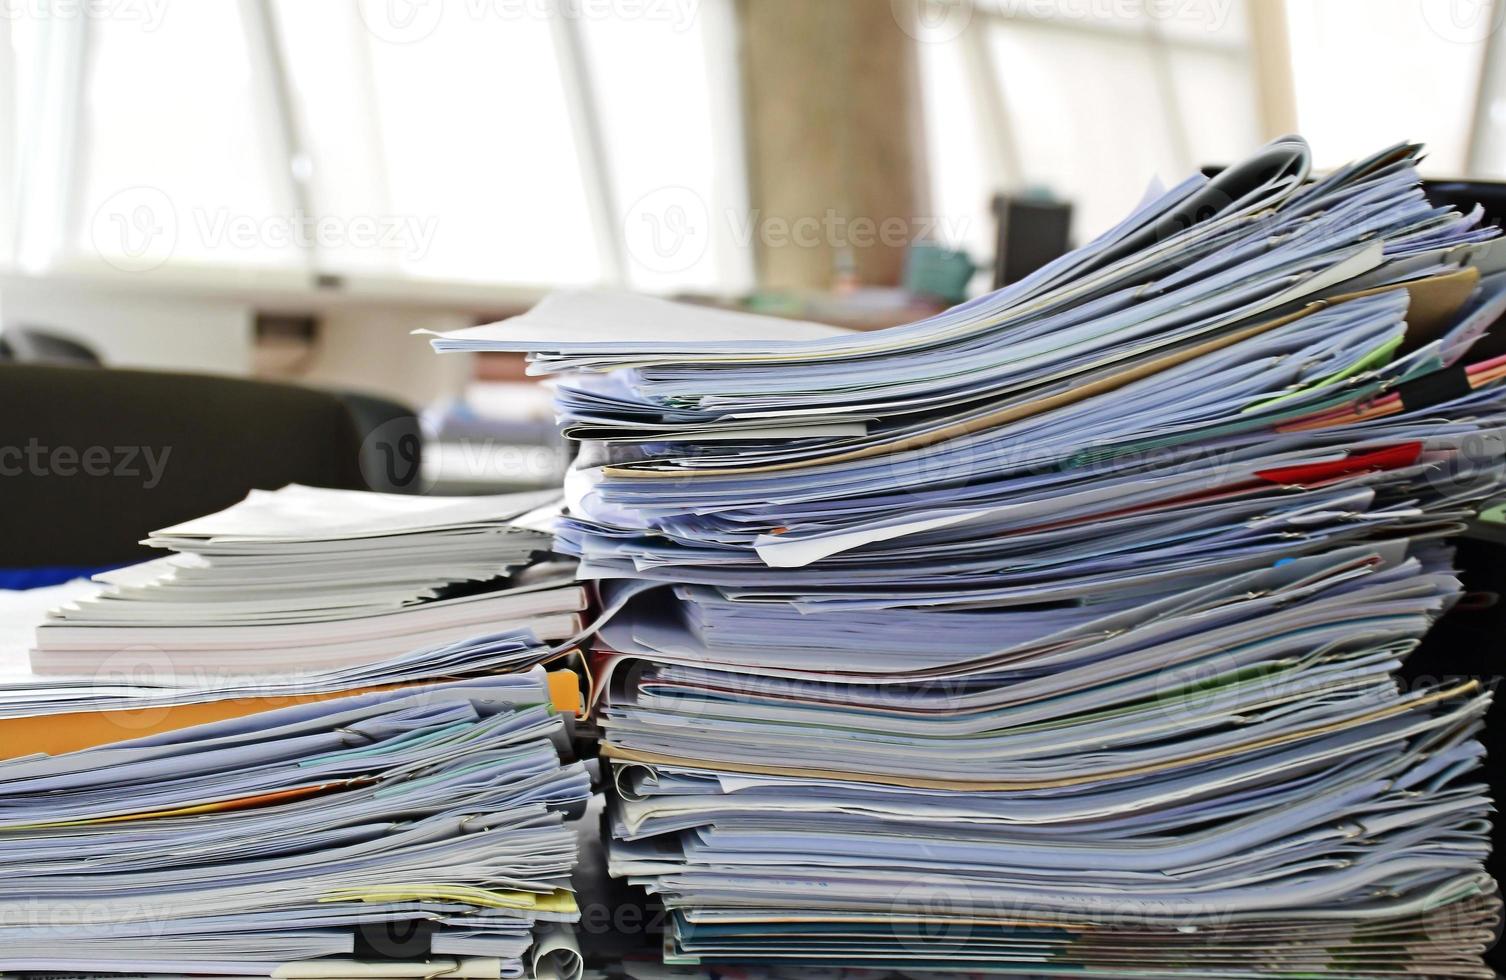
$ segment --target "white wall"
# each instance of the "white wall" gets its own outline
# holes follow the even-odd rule
[[[90,344],[110,366],[215,373],[385,395],[417,409],[462,393],[474,370],[470,355],[434,355],[426,339],[411,335],[414,328],[453,329],[524,311],[540,298],[540,291],[438,282],[395,283],[351,278],[336,288],[311,288],[300,275],[169,275],[159,272],[147,277],[98,272],[52,273],[34,277],[0,271],[0,328],[29,327],[48,330]],[[257,347],[255,325],[257,312],[316,318],[319,333],[311,344],[301,346],[275,341]]]
[[[255,316],[250,306],[232,300],[197,296],[161,296],[133,290],[6,276],[0,278],[0,328],[28,327],[48,330],[90,344],[110,366],[247,375],[251,368]]]
[[[326,311],[321,316],[319,337],[311,358],[302,372],[284,379],[387,396],[419,410],[439,398],[459,396],[471,375],[472,365],[469,355],[435,355],[426,337],[412,335],[411,331],[419,327],[438,330],[456,329],[472,325],[475,317],[451,311],[354,306]]]

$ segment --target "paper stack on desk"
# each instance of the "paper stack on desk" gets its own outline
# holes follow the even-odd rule
[[[1503,486],[1506,360],[1472,361],[1469,348],[1502,307],[1504,282],[1478,268],[1497,230],[1423,198],[1414,166],[1421,149],[1404,144],[1319,178],[1301,139],[1285,138],[1211,180],[1197,176],[1149,198],[1108,233],[1014,285],[916,324],[863,334],[605,295],[559,295],[518,319],[437,337],[436,349],[528,351],[534,372],[562,372],[558,404],[567,433],[584,441],[557,541],[624,611],[602,630],[595,668],[596,713],[616,775],[612,871],[647,887],[673,911],[667,961],[1126,977],[1490,976],[1479,959],[1501,911],[1497,888],[1484,872],[1491,805],[1477,772],[1486,696],[1473,681],[1403,690],[1395,669],[1459,592],[1445,539]]]
[[[570,564],[549,558],[550,536],[528,526],[558,495],[425,499],[295,487],[253,495],[235,507],[151,536],[174,556],[47,592],[6,597],[0,685],[0,969],[312,977],[578,978],[583,964],[569,927],[580,915],[570,888],[579,837],[565,816],[580,816],[591,794],[592,776],[571,755],[569,716],[579,708],[579,678],[568,670],[547,674],[581,631],[586,598]],[[39,628],[29,663],[13,623],[53,596],[62,604]]]
[[[551,536],[527,526],[539,512],[557,506],[557,494],[443,499],[292,487],[254,494],[233,508],[156,534],[148,540],[178,550],[170,557],[102,575],[101,580],[0,597],[0,614],[7,627],[0,639],[0,760],[36,752],[57,753],[353,692],[569,665],[588,600],[573,574],[573,563],[550,555]],[[579,676],[566,670],[551,675],[553,702],[572,715],[580,709]]]
[[[543,670],[405,691],[387,691],[281,710],[70,754],[0,762],[0,971],[104,971],[302,977],[331,976],[486,977],[579,976],[579,955],[562,935],[579,914],[569,885],[578,843],[564,816],[580,812],[590,794],[590,777],[581,763],[562,763],[565,725],[550,707]]]
[[[149,650],[178,676],[199,682],[246,675],[339,670],[364,666],[487,634],[530,628],[540,641],[560,641],[578,633],[585,597],[560,565],[511,578],[550,548],[550,536],[528,526],[530,516],[557,503],[558,493],[449,498],[395,495],[289,486],[274,492],[256,491],[233,508],[154,533],[145,543],[172,550],[171,556],[101,575],[104,591],[61,607],[39,630],[32,664],[37,673],[81,675],[108,671],[122,651]]]

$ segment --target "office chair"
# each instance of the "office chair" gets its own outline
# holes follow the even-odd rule
[[[39,364],[0,364],[0,569],[91,570],[156,556],[138,543],[148,532],[229,506],[254,488],[273,489],[291,482],[358,490],[367,486],[361,467],[362,438],[346,405],[335,395],[299,387],[216,376]]]

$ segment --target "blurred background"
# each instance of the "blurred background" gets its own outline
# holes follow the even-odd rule
[[[434,357],[412,329],[459,327],[517,314],[552,289],[604,285],[869,328],[910,320],[1017,277],[1116,222],[1151,185],[1236,159],[1277,134],[1302,132],[1324,168],[1405,139],[1429,144],[1425,173],[1436,178],[1506,179],[1506,0],[405,0],[0,0],[0,356],[17,363],[240,377],[332,393],[354,405],[359,432],[368,484],[446,492],[554,484],[564,463],[543,391],[513,358]],[[170,411],[238,410],[209,393],[158,396]]]

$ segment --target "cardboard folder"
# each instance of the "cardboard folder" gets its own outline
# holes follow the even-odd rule
[[[392,688],[418,688],[422,683],[372,687],[346,691],[253,698],[236,698],[187,704],[104,711],[89,711],[0,719],[0,761],[39,754],[56,755],[273,710],[297,704],[318,702]],[[579,715],[583,707],[579,676],[571,669],[549,671],[548,684],[553,707],[563,713]]]

